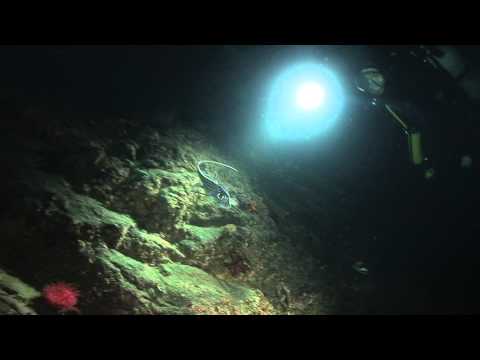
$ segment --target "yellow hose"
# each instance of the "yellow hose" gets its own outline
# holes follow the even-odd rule
[[[408,127],[405,122],[403,122],[399,116],[394,112],[388,104],[385,105],[385,106],[387,110],[394,118],[394,119],[398,121],[402,127],[406,132],[408,129]]]
[[[415,131],[412,133],[409,132],[409,128],[407,124],[397,115],[387,103],[385,106],[387,110],[393,117],[401,126],[407,134],[408,138],[409,147],[411,160],[415,165],[419,165],[423,163],[423,154],[421,140],[421,134]]]

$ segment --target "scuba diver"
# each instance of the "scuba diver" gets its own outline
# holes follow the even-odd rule
[[[370,105],[382,109],[405,135],[410,162],[422,171],[426,180],[436,177],[439,165],[450,173],[452,167],[471,168],[472,160],[471,156],[472,130],[478,111],[468,85],[472,82],[472,77],[475,73],[469,63],[458,54],[456,48],[444,46],[419,46],[378,47],[381,53],[370,65],[358,72],[355,81],[355,88],[366,96]],[[435,167],[430,157],[434,153]],[[425,129],[429,132],[424,136]]]
[[[422,140],[422,135],[419,127],[424,121],[424,115],[411,103],[385,98],[386,78],[380,70],[374,67],[369,67],[361,70],[355,81],[355,85],[358,90],[368,96],[371,105],[383,108],[392,120],[406,136],[410,161],[414,165],[422,168],[425,178],[430,179],[434,177],[435,172],[430,160],[426,155]]]

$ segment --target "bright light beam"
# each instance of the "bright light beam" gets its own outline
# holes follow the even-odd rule
[[[325,89],[319,84],[315,82],[308,82],[301,85],[297,91],[296,98],[296,102],[299,107],[307,111],[313,110],[317,108],[323,104],[325,100]]]
[[[343,109],[345,100],[343,89],[336,75],[323,65],[315,63],[304,63],[287,68],[274,82],[268,97],[263,119],[266,132],[271,139],[284,140],[306,140],[327,132],[334,124],[339,117]]]

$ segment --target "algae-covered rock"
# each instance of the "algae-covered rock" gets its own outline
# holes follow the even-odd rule
[[[34,181],[30,184],[37,192],[41,189],[51,195],[43,211],[43,216],[50,218],[64,218],[66,235],[63,243],[58,245],[57,251],[72,262],[66,264],[52,263],[47,271],[41,269],[42,264],[33,262],[37,277],[48,283],[48,277],[53,275],[57,278],[69,268],[77,270],[76,281],[84,295],[78,307],[84,313],[116,313],[153,314],[186,313],[222,313],[255,314],[266,313],[273,310],[260,291],[226,281],[217,279],[197,268],[173,262],[183,260],[186,256],[173,244],[164,239],[160,234],[149,233],[138,228],[130,217],[107,209],[99,202],[86,196],[77,194],[65,182],[53,177],[38,174]],[[207,232],[200,232],[200,238],[206,241],[216,239]],[[38,248],[38,255],[51,252],[46,245]],[[222,229],[221,234],[232,234],[232,226]],[[48,228],[41,229],[46,237],[49,233]],[[19,259],[28,255],[17,253]]]
[[[103,286],[103,290],[112,290],[121,301],[118,308],[112,308],[112,313],[130,312],[136,314],[257,314],[265,314],[270,313],[274,310],[261,292],[235,283],[220,280],[197,268],[175,263],[165,264],[158,268],[150,266],[125,256],[114,250],[101,250],[98,255],[99,266],[103,269],[105,278],[111,279]]]
[[[188,257],[188,263],[199,267],[205,270],[215,271],[213,268],[224,265],[224,260],[231,249],[235,247],[235,239],[234,234],[237,230],[236,226],[232,224],[227,225],[218,227],[202,227],[191,225],[184,225],[183,228],[185,239],[178,242],[178,246]]]
[[[0,315],[37,315],[36,311],[31,306],[32,301],[42,296],[39,292],[19,279],[7,273],[0,269]]]
[[[148,264],[159,264],[175,260],[175,261],[184,259],[185,255],[173,244],[164,239],[159,234],[151,233],[136,228],[131,230],[126,239],[118,249],[122,251],[129,256],[143,261]]]
[[[136,129],[125,122],[109,134],[107,123],[95,124],[106,130],[96,133],[89,129],[73,130],[64,145],[68,151],[61,165],[50,167],[33,166],[17,178],[12,174],[11,186],[12,194],[20,194],[6,216],[0,217],[0,227],[5,231],[0,247],[0,266],[11,269],[25,281],[38,289],[56,280],[74,284],[79,290],[78,310],[82,314],[286,314],[327,312],[326,297],[320,295],[313,284],[323,278],[312,280],[313,260],[293,236],[288,235],[278,224],[288,222],[289,214],[281,205],[275,206],[257,191],[247,170],[233,159],[227,159],[200,134],[191,130],[175,129],[163,134],[152,128]],[[207,169],[214,178],[228,189],[232,197],[232,208],[218,207],[216,200],[207,194],[198,176],[196,166],[198,161],[208,159],[226,163],[240,169],[238,173],[213,167]],[[59,156],[61,149],[56,149],[44,158]],[[34,308],[38,313],[49,313],[45,308]]]
[[[113,251],[105,251],[98,257],[108,269],[117,268],[121,275],[120,281],[129,282],[129,285],[123,284],[120,288],[130,290],[129,299],[149,298],[154,307],[150,309],[146,309],[141,306],[141,299],[136,305],[135,309],[140,313],[152,310],[156,313],[168,313],[172,308],[176,308],[175,312],[196,313],[226,313],[235,312],[247,314],[258,314],[272,310],[268,302],[260,292],[234,283],[225,282],[217,279],[197,268],[176,263],[166,264],[159,270],[124,256],[120,253]]]

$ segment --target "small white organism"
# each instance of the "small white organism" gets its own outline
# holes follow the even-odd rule
[[[369,271],[369,269],[368,269],[363,261],[358,261],[354,263],[352,267],[355,271],[363,275],[368,275]]]
[[[472,164],[472,158],[468,155],[463,155],[461,159],[461,167],[464,168],[470,168]]]

